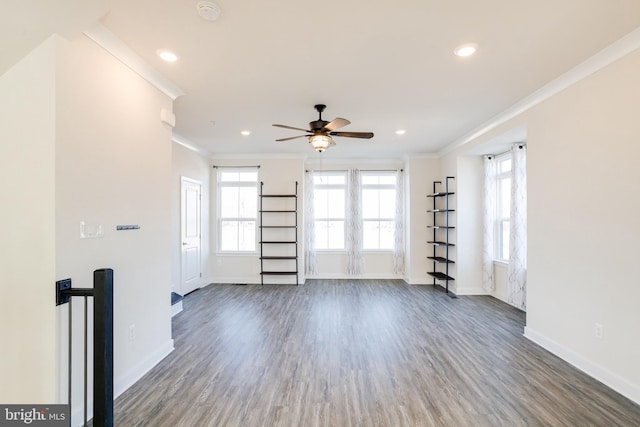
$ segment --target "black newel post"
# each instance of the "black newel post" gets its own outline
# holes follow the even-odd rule
[[[113,410],[113,303],[113,269],[107,269],[94,270],[94,393],[93,426],[98,427],[112,427],[114,423]]]

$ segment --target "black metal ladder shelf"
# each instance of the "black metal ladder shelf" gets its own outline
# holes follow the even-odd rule
[[[449,290],[449,282],[455,280],[450,274],[450,265],[456,263],[451,258],[451,248],[456,245],[451,242],[451,238],[450,231],[456,228],[450,224],[450,216],[455,210],[449,207],[450,197],[456,193],[449,191],[449,182],[456,178],[448,175],[445,179],[445,186],[444,191],[437,187],[442,186],[442,181],[433,181],[433,193],[426,196],[433,199],[433,209],[426,211],[433,214],[433,223],[427,227],[433,230],[433,238],[427,243],[433,246],[433,255],[426,257],[433,262],[432,271],[427,272],[433,279],[433,284],[435,287],[438,281],[444,282],[445,293],[451,297],[456,299],[456,294]],[[444,200],[444,206],[440,206],[439,200]],[[445,267],[438,267],[440,265]]]
[[[299,285],[298,256],[298,216],[297,212],[298,182],[296,181],[294,194],[264,194],[263,188],[264,183],[260,181],[260,205],[259,209],[260,219],[260,265],[261,285],[265,284],[264,276],[295,276],[295,284]]]

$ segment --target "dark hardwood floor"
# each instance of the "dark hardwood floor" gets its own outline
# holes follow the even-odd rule
[[[172,320],[176,350],[115,401],[115,417],[117,426],[337,426],[626,426],[640,426],[640,407],[522,337],[525,314],[491,297],[461,297],[452,300],[431,286],[410,286],[399,280],[310,280],[302,286],[211,285],[185,297],[184,311]]]

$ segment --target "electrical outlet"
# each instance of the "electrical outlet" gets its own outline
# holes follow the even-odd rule
[[[595,326],[594,332],[596,338],[601,339],[603,338],[603,325],[599,323],[596,323]]]
[[[131,324],[129,327],[129,338],[130,340],[134,340],[136,339],[136,335],[135,324]]]

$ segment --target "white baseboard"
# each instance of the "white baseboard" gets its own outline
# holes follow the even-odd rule
[[[524,336],[562,359],[596,379],[617,392],[640,405],[640,385],[634,384],[614,373],[602,366],[587,359],[581,355],[528,327],[525,327]]]
[[[459,287],[461,288],[456,288],[456,295],[492,295],[488,292],[481,288],[471,287]]]
[[[114,379],[114,400],[137,381],[174,350],[174,342],[172,338],[163,345],[150,354],[133,368],[124,374]]]
[[[183,306],[182,301],[179,301],[171,306],[171,315],[172,317],[183,311]]]
[[[403,279],[407,284],[412,285],[432,285],[432,280],[431,280],[427,277],[403,277]]]
[[[148,372],[163,359],[174,350],[174,341],[171,339],[126,373],[114,379],[114,400]],[[84,410],[81,404],[73,404],[77,409],[72,412],[70,426],[82,426],[84,423]],[[93,403],[91,399],[88,399],[87,406],[87,416],[89,420],[93,417]]]
[[[385,280],[393,280],[397,279],[401,280],[405,279],[401,276],[390,274],[370,274],[358,276],[343,274],[344,273],[336,274],[334,273],[330,274],[308,275],[306,279],[333,280],[378,280],[376,279]]]
[[[260,277],[255,275],[249,276],[219,276],[211,278],[210,284],[260,284]]]

